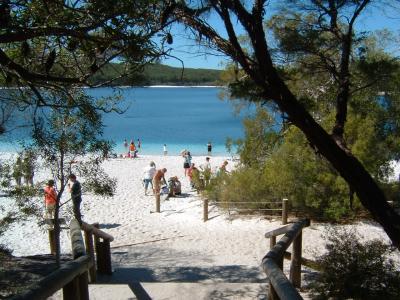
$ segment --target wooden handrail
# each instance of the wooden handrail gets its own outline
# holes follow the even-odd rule
[[[272,231],[265,234],[266,237],[270,237],[274,239],[277,235],[285,233],[285,234],[280,240],[265,256],[262,261],[262,266],[272,286],[270,289],[270,299],[275,298],[272,294],[276,293],[279,298],[287,300],[302,299],[302,298],[294,286],[285,275],[282,270],[282,262],[287,249],[292,242],[296,240],[296,251],[300,250],[300,258],[301,256],[301,245],[298,244],[298,239],[301,243],[301,233],[303,228],[310,225],[310,219],[306,219],[295,223]],[[299,259],[296,256],[295,261],[292,258],[292,264],[295,263],[296,267],[299,267],[298,262]],[[291,278],[292,276],[292,269],[291,271]],[[293,277],[298,277],[297,275]]]
[[[86,253],[82,236],[81,232],[81,228],[79,223],[76,219],[72,219],[70,223],[70,232],[71,246],[73,258],[75,259],[86,254]]]
[[[282,203],[282,201],[270,202],[244,202],[228,201],[216,201],[215,203],[219,204],[223,203],[221,204],[277,204],[281,205]]]
[[[275,229],[266,233],[265,234],[265,238],[269,238],[275,236],[281,235],[286,233],[291,230],[296,223],[294,223],[286,226]]]
[[[70,282],[76,277],[85,272],[92,266],[92,261],[90,256],[86,255],[72,261],[67,262],[61,265],[61,267],[30,287],[27,291],[12,298],[14,300],[21,300],[42,299],[46,299],[52,295],[57,291],[61,289]]]
[[[93,234],[96,239],[97,259],[97,263],[102,262],[103,270],[106,274],[112,274],[111,265],[110,242],[114,240],[114,237],[102,231],[94,226],[84,222],[80,225],[77,220],[73,219],[70,224],[70,232],[73,261],[65,262],[61,267],[30,287],[23,293],[15,296],[11,299],[25,300],[36,299],[46,299],[62,288],[63,290],[63,299],[70,300],[80,299],[83,300],[89,299],[88,286],[88,276],[90,271],[91,282],[96,281],[95,266],[95,260],[93,240]],[[85,230],[85,239],[87,244],[85,248],[81,230]],[[101,237],[104,242],[99,242]]]
[[[95,235],[95,236],[111,242],[114,240],[114,237],[99,229],[94,226],[89,224],[85,222],[82,222],[81,228],[85,231],[92,231],[93,235]]]

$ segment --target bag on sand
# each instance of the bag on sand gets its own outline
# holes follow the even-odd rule
[[[161,194],[168,194],[169,192],[169,190],[167,186],[165,185],[161,187]]]

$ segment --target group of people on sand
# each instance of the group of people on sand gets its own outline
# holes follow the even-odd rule
[[[141,148],[141,142],[139,138],[138,137],[136,145],[133,138],[129,144],[125,138],[123,145],[124,144],[125,151],[126,155],[125,157],[132,158],[137,158],[137,155],[139,151]]]
[[[125,138],[123,143],[125,150],[125,154],[119,156],[121,157],[136,158],[138,153],[141,148],[141,141],[138,137],[136,145],[133,138],[129,144]],[[207,146],[207,152],[209,156],[211,156],[212,150],[212,143],[209,141],[206,146]],[[163,155],[166,156],[168,155],[167,144],[163,144]],[[186,150],[181,150],[187,152],[188,156],[191,157],[190,152]],[[189,167],[186,169],[190,168],[190,161],[189,163]],[[182,151],[181,154],[183,155]]]
[[[75,174],[70,174],[68,178],[69,180],[67,184],[68,191],[70,194],[73,205],[73,211],[75,219],[81,224],[82,222],[82,216],[80,211],[80,207],[82,200],[82,196],[81,185],[77,178]],[[54,186],[55,186],[54,180],[48,180],[47,184],[43,190],[44,191],[45,213],[45,219],[53,219],[54,215],[58,196]]]
[[[150,184],[154,195],[159,195],[161,192],[161,188],[162,184],[167,185],[167,180],[166,182],[165,175],[168,169],[162,168],[157,170],[155,164],[152,160],[149,165],[144,168],[143,177],[143,183],[145,191],[144,191],[147,196]],[[168,180],[168,192],[171,196],[175,195],[179,195],[181,192],[181,185],[176,175]]]
[[[206,161],[198,167],[192,161],[192,157],[190,151],[185,149],[180,152],[184,160],[183,164],[184,172],[185,177],[188,176],[192,188],[195,188],[194,178],[197,176],[202,180],[204,180],[204,184],[207,185],[211,178],[212,174],[212,170],[210,161],[210,157],[206,156]],[[217,173],[228,173],[227,169],[228,161],[225,160],[222,164],[217,170]]]

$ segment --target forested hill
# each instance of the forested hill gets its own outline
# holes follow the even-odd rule
[[[210,69],[200,69],[186,68],[188,69],[177,68],[159,64],[151,64],[144,68],[143,72],[138,73],[115,80],[109,85],[126,85],[130,86],[147,85],[183,85],[181,86],[190,85],[219,85],[219,76],[222,71]],[[91,80],[92,84],[95,84],[111,80],[113,78],[118,78],[119,70],[123,65],[115,64],[111,64],[99,71]]]

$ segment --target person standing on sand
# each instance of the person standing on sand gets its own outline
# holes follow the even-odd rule
[[[165,157],[167,154],[167,146],[165,143],[163,146],[163,153]]]
[[[130,157],[133,158],[137,157],[136,153],[137,153],[136,147],[133,141],[133,139],[130,144],[129,149]]]
[[[54,188],[54,180],[49,180],[45,188],[44,189],[45,212],[45,218],[50,219],[54,219],[54,214],[57,201],[57,194]]]
[[[150,183],[152,187],[153,192],[154,191],[154,187],[152,181],[155,174],[157,172],[155,163],[152,161],[149,166],[145,167],[143,175],[143,180],[145,191],[145,195],[147,195],[147,190]]]
[[[211,177],[211,170],[210,157],[206,157],[206,162],[200,166],[200,168],[202,171],[202,173],[205,185],[208,185],[210,181]]]
[[[137,146],[140,151],[141,146],[141,142],[139,138],[137,140]]]
[[[212,145],[210,141],[209,141],[207,145],[207,147],[208,155],[211,156],[212,149]]]
[[[126,148],[126,153],[128,149],[128,143],[126,139],[125,138],[123,143],[125,150]]]
[[[69,178],[70,182],[68,184],[68,189],[71,194],[71,199],[73,203],[73,208],[74,216],[81,225],[82,223],[82,216],[80,210],[80,205],[82,201],[81,195],[81,185],[79,181],[77,181],[76,175],[70,173]]]
[[[183,158],[184,156],[184,163],[183,165],[184,169],[184,173],[186,177],[188,175],[188,171],[191,166],[191,163],[192,157],[189,151],[188,151],[184,154]]]
[[[25,185],[30,186],[28,185],[33,186],[33,180],[36,162],[36,157],[35,153],[31,150],[27,150],[26,152],[25,150],[24,157],[22,163],[22,171],[25,183]]]
[[[155,195],[159,195],[160,194],[161,186],[161,182],[162,180],[164,184],[166,184],[165,175],[165,174],[168,170],[165,168],[162,169],[157,170],[153,178],[153,183],[154,193]]]

